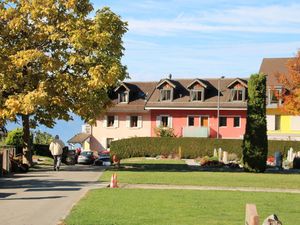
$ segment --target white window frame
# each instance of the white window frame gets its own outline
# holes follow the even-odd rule
[[[191,102],[200,102],[204,101],[204,89],[203,88],[201,89],[191,89],[190,92],[190,98]],[[193,97],[193,92],[200,92],[199,96],[201,96],[201,98],[199,101],[198,99],[194,100]]]
[[[173,123],[172,116],[170,115],[158,115],[156,118],[157,127],[161,127],[160,126],[164,128],[171,128],[173,127]],[[165,127],[162,126],[162,117],[168,117],[168,125]],[[158,117],[159,119],[159,125],[158,122]]]
[[[160,89],[160,101],[172,101],[173,99],[173,90],[171,89]],[[170,91],[170,99],[163,99],[163,92],[165,92],[166,91]]]
[[[282,93],[282,88],[280,87],[275,87],[277,88],[272,88],[274,89],[270,88],[268,90],[268,105],[274,105],[272,106],[277,105],[282,105],[282,98],[277,99],[277,102],[272,102],[272,98],[271,93],[274,91],[278,91],[280,96]]]
[[[246,89],[244,88],[233,88],[232,91],[232,98],[231,98],[233,102],[241,102],[245,100],[245,95]],[[236,93],[238,91],[242,91],[242,99],[240,100],[234,100],[235,95],[235,91]],[[238,94],[237,96],[239,96]]]
[[[122,92],[118,93],[118,102],[121,103],[128,103],[129,101],[129,92],[127,91]],[[121,95],[124,94],[125,96],[125,101],[121,101]]]

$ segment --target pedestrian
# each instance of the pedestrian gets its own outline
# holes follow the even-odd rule
[[[54,159],[54,171],[59,171],[60,166],[61,162],[62,155],[64,146],[65,146],[63,142],[63,141],[60,140],[58,135],[56,135],[54,139],[50,144],[49,149],[50,150],[52,155]]]

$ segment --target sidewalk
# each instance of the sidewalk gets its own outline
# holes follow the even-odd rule
[[[56,225],[67,216],[73,205],[79,201],[86,193],[89,189],[105,187],[98,182],[99,177],[102,175],[103,167],[76,165],[74,166],[63,166],[59,172],[50,170],[53,168],[50,167],[45,170],[30,172],[26,174],[17,174],[12,177],[4,178],[0,178],[0,212],[1,224],[10,225]]]
[[[300,190],[298,189],[289,189],[271,188],[267,188],[247,187],[234,187],[214,186],[203,186],[183,185],[171,185],[165,184],[167,185],[159,184],[122,184],[121,183],[120,188],[131,189],[162,189],[169,190],[173,189],[186,190],[204,190],[225,191],[231,191],[252,192],[263,192],[284,193],[291,193],[300,194]]]

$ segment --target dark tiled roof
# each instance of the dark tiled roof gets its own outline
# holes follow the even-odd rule
[[[287,74],[288,71],[286,65],[289,60],[293,58],[264,58],[260,67],[259,73],[262,73],[268,75],[267,80],[267,85],[272,86],[281,85],[281,84],[278,80],[278,74]]]
[[[190,95],[188,87],[195,79],[178,79],[176,80],[172,80],[172,82],[176,87],[174,93],[174,97],[173,101],[160,101],[160,91],[156,88],[153,93],[150,97],[148,103],[147,101],[146,107],[167,107],[174,108],[178,107],[201,108],[216,108],[218,100],[218,79],[201,79],[201,81],[207,85],[205,92],[205,97],[204,101],[196,102],[190,102]],[[220,107],[225,108],[247,108],[247,102],[231,102],[231,89],[227,88],[229,84],[236,80],[236,78],[230,79],[226,78],[221,80],[220,81],[220,88],[221,92],[220,97]],[[247,84],[247,80],[243,79],[239,79],[242,81]]]
[[[127,88],[128,87],[130,91],[129,102],[127,103],[118,103],[118,95],[116,92],[112,92],[110,96],[112,100],[113,104],[113,108],[112,106],[108,111],[109,112],[143,112],[145,111],[144,106],[145,108],[146,99],[151,95],[157,84],[157,82],[124,82]]]
[[[69,140],[66,142],[74,144],[78,143],[82,143],[92,135],[85,133],[79,133],[77,134]]]

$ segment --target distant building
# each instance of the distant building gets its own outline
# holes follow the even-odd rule
[[[98,118],[95,126],[91,126],[90,146],[92,150],[96,150],[109,149],[111,141],[125,138],[136,137],[146,137],[155,136],[154,128],[161,127],[168,127],[173,129],[176,136],[190,137],[225,138],[235,138],[242,139],[245,131],[247,104],[247,80],[238,78],[214,79],[173,79],[170,77],[157,82],[124,82],[113,90],[110,96],[114,104],[105,115]]]
[[[278,81],[277,73],[286,74],[288,73],[286,65],[290,58],[264,58],[260,67],[259,72],[267,75],[267,119],[268,139],[287,140],[300,140],[300,116],[296,115],[291,115],[281,110],[283,102],[282,98],[278,98],[285,89],[284,85]]]

